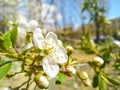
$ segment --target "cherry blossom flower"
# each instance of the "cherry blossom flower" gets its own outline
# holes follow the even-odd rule
[[[43,31],[39,28],[38,27],[38,22],[34,20],[32,20],[29,22],[28,22],[25,20],[20,20],[18,23],[18,33],[16,34],[18,34],[17,38],[17,42],[19,46],[25,46],[25,42],[26,38],[28,32],[33,32],[31,33],[37,32],[35,33],[40,33]],[[25,48],[28,49],[33,46],[32,44],[32,40],[30,43],[29,42]]]
[[[65,64],[68,60],[67,52],[66,51],[62,45],[62,43],[59,39],[58,41],[57,35],[53,32],[48,32],[47,35],[43,36],[43,34],[41,33],[36,33],[36,31],[33,35],[33,41],[36,46],[40,49],[42,50],[44,49],[51,50],[51,52],[43,58],[42,63],[43,69],[46,74],[47,75],[51,78],[54,78],[59,72],[59,65]]]
[[[25,38],[28,32],[32,32],[33,33],[32,40],[33,42],[28,43],[26,46],[27,49],[31,48],[34,45],[39,48],[39,49],[45,51],[43,50],[47,50],[48,51],[47,55],[45,52],[45,55],[43,59],[42,60],[42,64],[41,62],[44,71],[46,75],[50,77],[50,78],[54,78],[59,72],[59,66],[65,64],[68,60],[68,58],[67,53],[62,44],[62,40],[61,42],[57,37],[57,35],[53,32],[49,32],[45,35],[43,34],[42,29],[38,28],[39,25],[37,24],[39,23],[34,20],[33,20],[29,22],[28,23],[24,21],[22,22],[20,22],[20,24],[18,28],[18,33],[22,33],[18,36],[21,36],[23,41],[24,37]]]

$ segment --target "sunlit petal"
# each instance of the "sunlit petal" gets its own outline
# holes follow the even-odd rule
[[[56,46],[57,44],[57,35],[53,32],[49,32],[46,36],[45,40],[46,46],[46,47],[51,48]]]
[[[35,27],[35,28],[39,25],[37,21],[35,20],[31,20],[29,23],[29,24],[31,27]]]
[[[54,59],[58,64],[64,64],[68,61],[68,57],[65,49],[62,47],[57,46],[52,52],[52,56]]]
[[[43,49],[44,45],[45,47],[44,39],[44,35],[43,37],[42,33],[34,32],[33,35],[33,41],[36,46],[40,49]]]
[[[34,32],[37,33],[42,33],[42,29],[40,28],[36,28]]]
[[[63,44],[61,40],[57,40],[58,47],[59,46],[61,46],[62,48]]]
[[[45,57],[42,61],[42,64],[44,71],[46,74],[47,75],[51,78],[54,78],[59,72],[59,67],[55,61],[56,60],[52,60],[54,59],[50,56]]]
[[[37,21],[33,20],[31,20],[28,24],[29,26],[27,30],[27,32],[34,32],[35,30],[38,26],[39,25]]]

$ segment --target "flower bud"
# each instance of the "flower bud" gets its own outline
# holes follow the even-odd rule
[[[14,72],[10,72],[5,76],[8,78],[12,77],[16,74]]]
[[[42,89],[47,89],[49,85],[49,82],[46,76],[44,76],[39,74],[35,76],[35,81],[38,87]]]
[[[67,66],[67,75],[70,76],[74,75],[76,73],[76,69],[72,66]]]
[[[93,63],[97,66],[101,66],[104,62],[104,60],[103,59],[99,57],[95,57],[93,60]]]
[[[28,65],[32,64],[32,60],[28,59],[25,59],[25,64]]]
[[[66,49],[68,53],[72,53],[73,51],[73,47],[71,46],[67,46]]]
[[[70,56],[71,55],[73,51],[73,47],[72,46],[68,46],[66,47],[67,53],[67,55]]]
[[[83,72],[79,74],[80,78],[83,80],[87,79],[89,77],[87,73],[85,72]]]
[[[85,86],[91,86],[91,81],[88,77],[87,79],[83,80],[82,81]]]

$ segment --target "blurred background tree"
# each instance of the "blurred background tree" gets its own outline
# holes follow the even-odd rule
[[[106,34],[114,34],[115,38],[117,36],[116,33],[119,32],[119,25],[118,18],[116,21],[115,19],[109,20],[111,23],[112,21],[112,25],[108,25],[109,22],[106,18],[108,16],[110,5],[110,1],[106,0],[64,0],[1,0],[0,3],[0,27],[2,31],[3,32],[8,29],[4,29],[7,27],[4,27],[8,21],[8,19],[12,21],[16,21],[19,17],[20,16],[24,17],[27,20],[34,19],[38,21],[40,25],[41,28],[44,28],[49,30],[53,30],[59,32],[63,32],[61,33],[67,36],[68,34],[68,37],[77,39],[84,35],[85,30],[90,30],[91,34],[93,37],[96,36],[96,41],[99,41],[101,35],[106,36],[108,35]]]
[[[105,15],[107,12],[106,8],[105,7],[107,6],[104,6],[108,4],[108,1],[104,0],[84,0],[82,10],[82,12],[87,11],[89,13],[89,17],[90,23],[92,21],[95,25],[95,27],[96,31],[95,29],[96,35],[96,42],[98,42],[100,38],[100,30],[102,26],[103,28],[103,25],[107,24],[107,20],[105,16]]]
[[[12,21],[10,20],[15,21],[18,17],[18,9],[20,6],[20,1],[18,0],[0,0],[0,30],[3,32],[5,32],[6,29],[4,28],[8,28],[6,26],[8,21]]]

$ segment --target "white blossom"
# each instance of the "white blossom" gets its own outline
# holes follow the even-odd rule
[[[46,74],[47,75],[52,78],[56,76],[59,72],[59,65],[65,64],[68,60],[67,52],[66,51],[62,45],[62,43],[59,39],[58,41],[57,35],[53,32],[48,32],[48,34],[44,36],[43,35],[42,33],[38,33],[34,32],[33,37],[33,41],[34,43],[39,49],[44,50],[44,49],[51,50],[51,52],[43,58],[42,63],[43,69]]]
[[[32,43],[32,41],[29,43],[25,46],[25,45],[25,40],[28,32],[32,32],[35,33],[33,32],[38,33],[42,33],[42,31],[39,27],[38,29],[38,22],[34,20],[32,20],[29,22],[28,22],[25,20],[19,20],[18,25],[17,38],[18,47],[19,46],[24,46],[26,47],[24,48],[28,48],[27,49],[33,46]]]
[[[51,78],[54,78],[59,72],[59,65],[61,65],[65,64],[68,60],[68,58],[67,53],[62,44],[62,40],[61,42],[57,37],[57,35],[53,32],[49,32],[45,35],[44,35],[42,30],[39,28],[37,27],[39,26],[37,22],[34,20],[31,21],[27,23],[25,22],[22,23],[21,21],[19,28],[19,32],[21,30],[22,37],[26,36],[27,34],[27,32],[32,32],[33,34],[33,43],[31,42],[26,45],[26,47],[27,49],[32,47],[33,45],[33,44],[39,48],[41,50],[48,50],[49,53],[48,54],[44,54],[47,56],[44,56],[43,60],[42,61],[43,71],[44,69],[45,74]],[[50,53],[49,51],[50,49]]]

